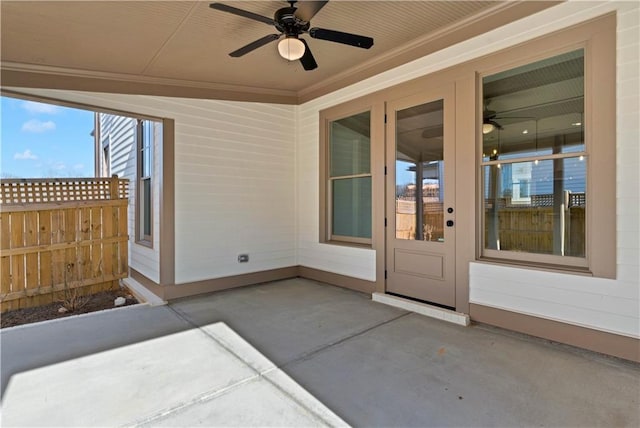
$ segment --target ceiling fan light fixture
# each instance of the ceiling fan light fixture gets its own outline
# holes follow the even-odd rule
[[[278,43],[278,50],[280,55],[285,59],[289,61],[294,61],[300,59],[304,55],[305,51],[305,47],[304,43],[295,37],[287,37]]]
[[[482,133],[485,135],[490,133],[494,131],[496,127],[493,123],[484,122],[482,126]]]

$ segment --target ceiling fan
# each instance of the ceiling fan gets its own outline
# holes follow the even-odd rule
[[[503,130],[504,128],[502,124],[497,121],[499,120],[536,120],[536,117],[532,116],[513,116],[509,115],[509,112],[502,112],[503,116],[499,116],[497,111],[487,108],[490,101],[486,101],[483,113],[483,120],[482,133],[486,135],[492,132],[496,129]]]
[[[493,110],[489,110],[486,106],[483,112],[483,122],[482,133],[487,134],[491,132],[496,128],[502,131],[503,127],[495,120],[497,117],[497,112]]]
[[[299,59],[304,69],[308,71],[317,68],[317,64],[306,42],[300,35],[307,34],[312,38],[335,42],[361,48],[368,49],[373,45],[373,39],[369,37],[316,27],[310,29],[310,20],[325,6],[328,1],[287,1],[291,6],[281,8],[276,11],[273,19],[221,3],[211,3],[210,8],[233,14],[274,26],[279,33],[267,35],[230,53],[230,57],[240,57],[284,36],[278,45],[278,50],[281,56],[290,61]],[[298,8],[294,5],[299,2]]]

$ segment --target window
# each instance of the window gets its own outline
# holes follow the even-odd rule
[[[102,146],[102,156],[101,171],[100,176],[107,177],[111,176],[111,170],[110,147],[110,137],[106,137],[108,138],[103,139],[101,146]]]
[[[481,174],[482,178],[483,256],[518,261],[535,262],[587,269],[587,219],[591,197],[588,169],[591,160],[585,141],[585,120],[585,58],[583,48],[487,76],[482,79],[483,111]]]
[[[371,162],[371,111],[367,111],[328,122],[328,146],[326,152],[326,191],[327,199],[326,203],[327,233],[326,240],[333,241],[341,241],[362,244],[371,244],[372,232],[372,185]]]
[[[138,119],[136,128],[137,158],[137,192],[136,205],[137,211],[136,226],[137,242],[150,246],[152,245],[152,223],[153,219],[152,202],[152,164],[154,133],[154,122],[149,120],[144,120]]]

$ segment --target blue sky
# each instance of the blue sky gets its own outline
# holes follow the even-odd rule
[[[1,97],[0,112],[0,177],[5,178],[86,177],[94,176],[94,140],[90,134],[94,127],[94,112],[6,97]]]

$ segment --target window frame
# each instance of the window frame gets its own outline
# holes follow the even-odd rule
[[[154,160],[153,151],[155,143],[155,126],[156,122],[151,120],[138,118],[136,121],[135,133],[136,155],[136,195],[135,218],[135,243],[151,248],[153,248],[154,224],[154,201],[153,164]],[[143,191],[143,182],[149,181],[149,204],[148,211],[150,212],[149,219],[149,234],[145,234],[144,221],[145,212],[142,199]],[[143,175],[145,156],[146,152],[149,156],[149,167],[148,175]],[[148,140],[149,146],[145,148],[145,129],[151,130]],[[148,128],[144,127],[148,123]]]
[[[319,111],[319,144],[319,243],[369,248],[376,248],[383,233],[380,214],[384,197],[379,197],[380,192],[384,192],[384,175],[380,173],[384,165],[383,147],[384,143],[384,104],[370,95]],[[364,238],[336,235],[332,235],[332,200],[330,176],[330,131],[332,122],[370,111],[370,169],[368,174],[357,174],[352,177],[371,176],[371,238]],[[339,176],[343,178],[347,176]]]
[[[371,119],[371,109],[365,109],[365,110],[339,118],[335,118],[328,121],[327,148],[327,198],[326,202],[327,206],[327,237],[328,241],[333,241],[351,243],[366,245],[371,245],[373,238],[365,238],[346,235],[333,234],[333,216],[334,200],[333,195],[334,183],[339,180],[352,180],[360,178],[370,178],[371,182],[373,179],[373,174],[371,150]],[[342,175],[334,175],[331,173],[332,165],[331,142],[331,124],[342,119],[354,116],[365,112],[369,113],[369,173],[362,173]],[[373,192],[371,192],[370,199],[371,205],[373,200]]]
[[[576,31],[572,29],[543,37],[546,49],[510,49],[491,55],[492,63],[484,62],[485,68],[476,68],[476,184],[477,260],[509,265],[523,266],[616,279],[616,273],[616,117],[616,68],[615,19],[601,19]],[[584,151],[573,153],[544,155],[501,161],[483,161],[482,115],[483,111],[483,77],[580,49],[584,50]],[[484,177],[483,168],[488,165],[515,161],[520,162],[579,156],[584,156],[586,162],[587,199],[585,229],[585,258],[485,249],[485,218],[483,196]],[[540,45],[540,39],[523,45]]]
[[[103,139],[100,145],[102,149],[98,152],[98,156],[101,161],[99,167],[102,173],[97,175],[107,177],[111,175],[111,136],[106,137],[108,138]]]
[[[372,238],[364,238],[352,236],[338,235],[333,235],[333,184],[334,180],[363,178],[370,177],[373,181],[373,167],[371,133],[372,127],[372,110],[370,106],[366,108],[358,109],[333,117],[325,117],[325,138],[320,140],[324,142],[325,147],[321,147],[321,153],[324,153],[325,168],[324,169],[324,181],[326,197],[324,199],[326,208],[325,215],[326,220],[324,238],[324,242],[328,242],[360,245],[367,246],[372,246]],[[370,121],[369,126],[370,131],[369,142],[370,157],[369,158],[369,173],[363,174],[356,174],[332,177],[331,170],[331,127],[332,123],[349,117],[364,113],[369,112],[369,117]],[[373,210],[373,189],[370,196]]]

